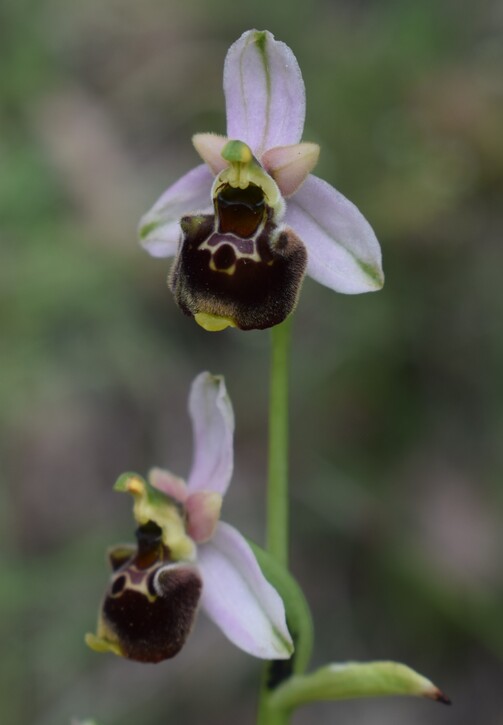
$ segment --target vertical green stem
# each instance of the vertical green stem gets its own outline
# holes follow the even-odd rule
[[[288,383],[291,328],[291,317],[280,325],[273,327],[271,333],[271,354],[269,408],[269,437],[267,507],[267,549],[283,566],[288,567],[289,526],[288,521],[289,508],[288,491]],[[287,725],[290,719],[288,714],[278,711],[273,711],[268,707],[269,690],[267,684],[271,663],[266,663],[263,672],[259,704],[258,725]]]
[[[292,318],[288,318],[285,322],[272,328],[271,335],[272,346],[271,354],[269,419],[269,451],[267,505],[267,549],[283,566],[288,567],[288,541],[289,537],[288,514],[289,503],[288,496],[288,382],[290,343]]]

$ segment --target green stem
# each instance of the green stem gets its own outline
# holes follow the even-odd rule
[[[272,328],[271,335],[271,354],[269,408],[269,432],[267,510],[267,551],[286,569],[288,565],[288,547],[289,537],[288,514],[289,505],[288,494],[288,382],[291,324],[291,317],[281,324]],[[287,725],[290,718],[285,712],[269,708],[270,689],[267,684],[271,663],[266,663],[263,671],[259,702],[258,725]]]
[[[290,713],[284,710],[270,707],[269,702],[271,693],[267,685],[269,663],[266,663],[262,672],[262,677],[258,712],[257,725],[289,725],[290,719]]]
[[[271,354],[269,426],[269,452],[267,506],[267,549],[283,566],[288,567],[288,538],[289,532],[288,517],[288,381],[291,326],[291,317],[280,325],[273,327],[271,333],[272,350]]]

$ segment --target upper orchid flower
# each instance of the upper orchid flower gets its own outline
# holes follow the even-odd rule
[[[263,329],[279,323],[294,310],[305,272],[316,280],[336,291],[349,294],[379,290],[383,284],[380,247],[372,228],[354,205],[326,182],[310,174],[318,159],[319,146],[301,142],[305,116],[305,89],[300,69],[291,49],[267,31],[246,31],[229,49],[224,66],[224,86],[227,120],[227,137],[198,133],[193,139],[194,146],[206,163],[193,169],[168,188],[139,224],[142,245],[154,256],[177,256],[169,282],[180,307],[206,329],[217,330],[231,325],[243,329]]]
[[[131,493],[134,498],[134,515],[138,525],[136,546],[120,546],[111,550],[109,556],[113,573],[100,613],[96,635],[87,635],[86,641],[95,650],[112,652],[138,661],[158,662],[178,654],[190,631],[199,604],[232,642],[251,655],[266,659],[288,659],[294,651],[281,598],[264,576],[248,543],[234,527],[219,521],[221,503],[232,476],[234,416],[223,378],[203,373],[194,380],[189,400],[189,410],[193,424],[195,447],[193,465],[187,482],[162,469],[152,469],[147,482],[136,474],[125,474],[118,479],[114,489]]]

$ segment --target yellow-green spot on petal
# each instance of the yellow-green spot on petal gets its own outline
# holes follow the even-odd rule
[[[372,264],[367,263],[360,260],[356,259],[357,264],[368,277],[373,281],[375,285],[375,289],[378,290],[382,288],[384,284],[384,275],[381,268]]]
[[[121,492],[127,492],[132,494],[134,499],[133,511],[135,519],[141,527],[150,521],[156,523],[162,531],[162,542],[168,547],[172,560],[192,560],[195,555],[195,544],[185,531],[185,523],[178,505],[169,497],[156,489],[139,475],[132,473],[124,473],[117,481],[114,486],[114,490]]]
[[[207,313],[200,312],[195,314],[194,318],[198,325],[207,331],[212,332],[221,331],[229,327],[237,327],[235,321],[229,318]]]
[[[254,39],[258,49],[263,54],[265,54],[265,50],[267,37],[267,31],[254,31]]]
[[[154,230],[160,226],[160,221],[153,221],[147,223],[140,228],[139,233],[140,239],[143,240],[147,238]]]

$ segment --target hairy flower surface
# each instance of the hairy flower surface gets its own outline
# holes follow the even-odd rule
[[[153,469],[146,480],[135,474],[125,474],[118,479],[114,489],[131,493],[134,498],[134,516],[138,525],[136,546],[121,545],[108,552],[113,574],[100,611],[96,635],[87,634],[86,641],[95,650],[112,652],[138,661],[158,662],[178,654],[190,631],[199,605],[233,643],[251,655],[266,659],[288,659],[294,650],[287,626],[283,603],[277,592],[265,578],[247,541],[234,527],[219,521],[221,505],[232,475],[234,416],[223,378],[203,373],[194,380],[189,400],[189,407],[194,433],[194,460],[187,482],[165,470]]]
[[[224,65],[224,89],[226,101],[227,137],[197,133],[192,142],[206,164],[197,166],[168,188],[140,223],[140,241],[152,256],[176,258],[169,281],[178,305],[206,329],[217,330],[230,326],[246,329],[263,329],[279,323],[294,310],[305,273],[335,291],[350,294],[379,290],[383,284],[380,247],[371,227],[355,206],[329,184],[310,173],[318,160],[319,146],[301,142],[305,116],[305,89],[300,69],[291,49],[267,31],[249,30],[230,47]]]

